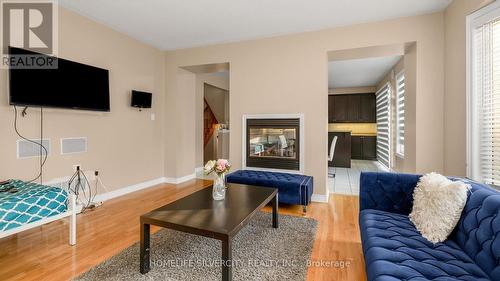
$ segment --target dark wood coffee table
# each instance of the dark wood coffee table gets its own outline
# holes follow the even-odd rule
[[[222,241],[222,280],[232,280],[231,260],[232,262],[231,240],[251,219],[259,210],[272,201],[273,212],[272,219],[272,226],[278,229],[278,194],[277,189],[265,187],[235,184],[228,184],[225,200],[217,201],[212,200],[212,187],[206,188],[145,214],[140,217],[140,272],[145,275],[150,269],[150,225],[154,225],[175,230],[217,239]]]

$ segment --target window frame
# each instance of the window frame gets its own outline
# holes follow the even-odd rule
[[[475,60],[474,35],[475,29],[496,19],[500,18],[500,1],[496,1],[478,10],[466,17],[466,176],[471,179],[481,182],[483,182],[480,170],[480,162],[476,158],[479,153],[479,148],[476,144],[480,142],[480,138],[478,120],[478,115],[479,113],[477,109],[476,94],[474,90],[474,70]]]
[[[404,159],[404,141],[400,144],[399,132],[400,128],[399,127],[400,124],[399,115],[400,108],[399,103],[398,79],[402,74],[405,85],[404,88],[404,92],[403,96],[405,97],[405,102],[406,100],[406,81],[405,70],[403,69],[395,75],[394,79],[395,85],[394,84],[395,92],[395,109],[394,107],[395,115],[395,126],[396,124],[395,135],[396,138],[395,143],[395,156]],[[400,152],[400,145],[402,145],[403,147],[403,152]],[[406,105],[404,102],[403,109],[404,107],[405,109]],[[405,123],[403,120],[403,125],[404,127]]]

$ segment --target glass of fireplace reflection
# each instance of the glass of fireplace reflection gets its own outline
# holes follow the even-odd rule
[[[249,128],[249,157],[254,158],[267,158],[290,159],[296,159],[297,157],[296,145],[295,143],[297,135],[297,128]]]

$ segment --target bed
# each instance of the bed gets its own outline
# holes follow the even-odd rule
[[[76,245],[76,201],[75,196],[60,188],[33,183],[28,183],[18,180],[11,180],[8,186],[3,186],[2,189],[10,188],[18,191],[14,193],[8,192],[0,192],[0,238],[2,238],[51,222],[64,218],[70,217],[69,230],[69,245]]]

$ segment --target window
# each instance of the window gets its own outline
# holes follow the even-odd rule
[[[404,111],[405,103],[405,75],[403,70],[396,77],[396,137],[396,155],[400,157],[404,157],[404,143],[405,109]]]
[[[500,186],[500,7],[499,2],[495,2],[468,17],[467,46],[468,61],[467,72],[467,119],[467,172],[469,177],[478,181],[495,186]]]
[[[377,157],[378,161],[386,167],[390,169],[390,84],[388,83],[380,89],[376,95],[376,104],[377,138]]]

